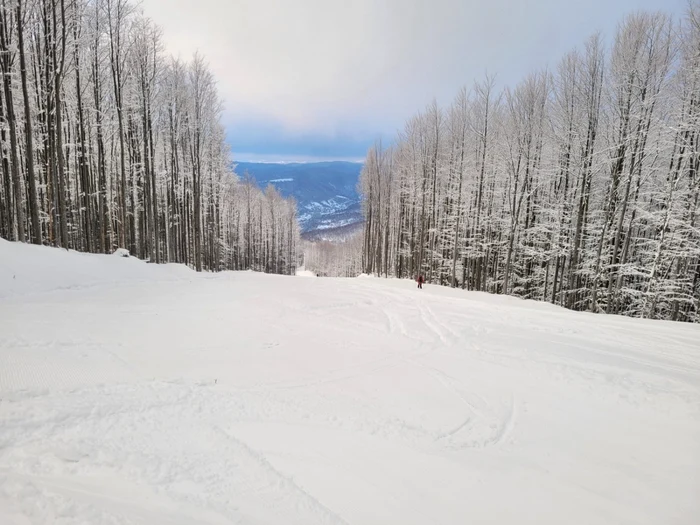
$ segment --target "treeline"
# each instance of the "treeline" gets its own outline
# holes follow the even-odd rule
[[[294,273],[299,232],[296,223],[296,206],[271,190],[262,193],[251,181],[241,183],[234,176],[220,118],[222,108],[213,77],[203,58],[197,54],[189,63],[169,57],[163,51],[159,29],[136,8],[136,3],[126,0],[0,0],[0,66],[3,80],[0,98],[0,134],[2,159],[0,193],[0,235],[6,239],[46,244],[88,252],[109,253],[118,247],[127,248],[135,256],[155,262],[183,262],[199,270],[254,269],[283,273]]]
[[[355,234],[345,239],[333,242],[325,240],[315,241],[303,241],[302,246],[304,257],[304,269],[314,272],[319,277],[356,277],[362,273],[362,245],[363,239],[361,235]]]
[[[694,322],[700,321],[700,65],[700,3],[693,1],[684,20],[677,22],[663,14],[637,13],[623,20],[608,50],[599,34],[589,39],[583,48],[568,53],[554,71],[535,71],[514,88],[497,92],[493,77],[461,91],[449,108],[439,108],[435,103],[409,121],[391,149],[373,148],[368,155],[360,181],[366,220],[362,252],[364,272],[409,277],[423,274],[428,282],[547,301],[573,309]]]

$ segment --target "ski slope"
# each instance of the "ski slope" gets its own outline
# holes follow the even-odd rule
[[[0,524],[402,524],[696,524],[700,522],[700,326],[574,313],[546,304],[427,286],[419,292],[412,282],[371,278],[345,279],[296,278],[248,273],[198,274],[178,265],[158,266],[120,257],[88,255],[0,241]]]

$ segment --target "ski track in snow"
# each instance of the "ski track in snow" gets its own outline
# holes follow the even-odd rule
[[[411,281],[375,279],[305,279],[242,273],[198,275],[177,265],[158,266],[115,257],[84,255],[0,242],[0,524],[76,523],[407,524],[444,523],[599,524],[618,523],[695,525],[700,514],[700,331],[697,326],[574,313],[545,304],[428,286],[419,291]]]

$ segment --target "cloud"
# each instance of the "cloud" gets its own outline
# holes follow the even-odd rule
[[[313,158],[325,159],[354,160],[364,158],[370,146],[378,139],[389,143],[394,137],[394,133],[384,133],[379,129],[368,126],[361,122],[347,119],[341,115],[334,119],[322,123],[317,126],[297,128],[276,118],[257,114],[243,114],[236,116],[225,114],[224,123],[235,158],[251,160],[257,155],[263,158],[276,158],[280,160],[289,160],[296,159],[309,160]]]
[[[358,0],[142,0],[144,12],[163,28],[165,45],[171,53],[189,58],[197,49],[207,57],[225,103],[225,120],[233,150],[266,153],[272,147],[279,147],[279,155],[296,148],[298,155],[317,150],[341,156],[352,149],[353,157],[376,137],[393,135],[406,119],[434,99],[447,104],[463,84],[470,84],[486,72],[497,73],[501,84],[513,84],[529,71],[544,66],[554,67],[558,59],[598,29],[610,36],[625,13],[638,9],[662,10],[682,14],[687,0],[588,0],[580,3],[563,0]],[[259,134],[263,129],[273,134],[266,136]],[[258,144],[251,143],[250,137],[257,137]],[[353,147],[345,148],[344,139]]]

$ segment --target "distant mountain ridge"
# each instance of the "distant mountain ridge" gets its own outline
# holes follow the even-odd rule
[[[264,188],[269,184],[273,184],[284,197],[292,196],[297,200],[300,226],[304,233],[344,227],[363,222],[357,185],[363,164],[343,161],[330,161],[329,162],[283,163],[237,162],[235,172],[242,177],[246,171],[253,176],[260,187]]]

